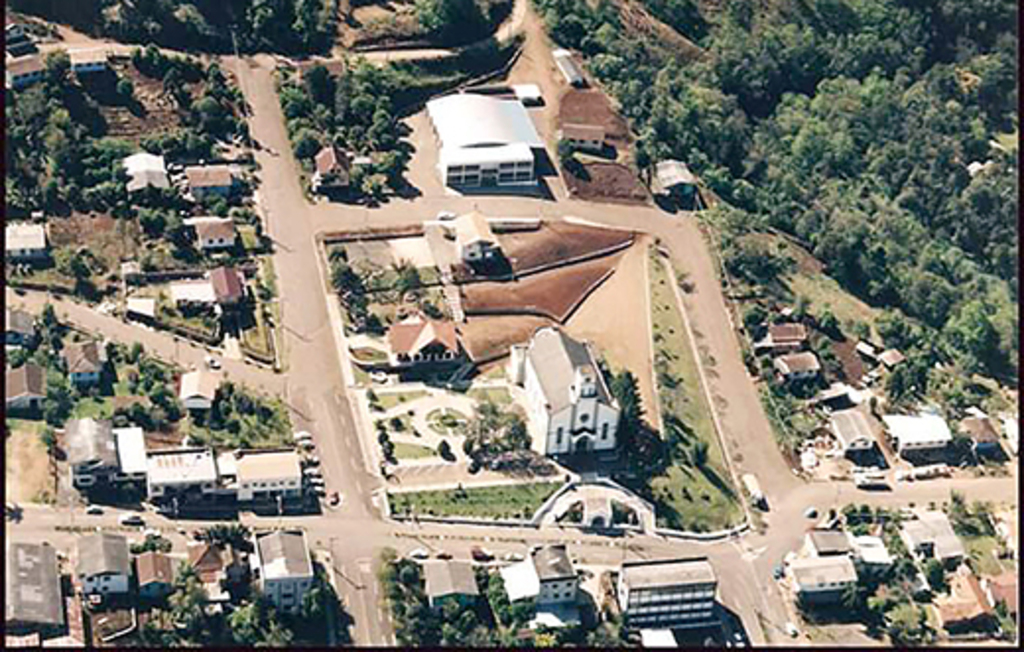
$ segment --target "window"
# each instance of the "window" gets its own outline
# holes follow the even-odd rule
[[[556,433],[556,443],[557,445],[561,445],[563,440],[563,434],[564,430],[563,427],[558,427]]]
[[[602,431],[601,438],[602,440],[606,440],[608,439],[609,429],[609,425],[606,421],[606,423],[602,424]]]
[[[589,414],[584,413],[580,415],[580,420],[582,423],[586,423],[589,419]]]

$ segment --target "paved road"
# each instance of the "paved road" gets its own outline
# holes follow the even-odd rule
[[[205,364],[205,358],[213,353],[221,362],[224,373],[229,378],[271,395],[282,395],[285,385],[285,377],[277,374],[270,370],[253,364],[224,358],[218,350],[206,348],[167,333],[101,313],[83,303],[79,303],[68,298],[58,298],[42,292],[27,291],[21,296],[12,289],[6,288],[6,306],[11,307],[21,307],[35,314],[40,314],[46,303],[52,304],[58,319],[88,332],[126,344],[141,343],[146,350],[161,358],[175,363],[185,368],[199,368]]]

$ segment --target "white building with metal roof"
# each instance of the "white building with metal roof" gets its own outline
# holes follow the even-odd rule
[[[219,476],[213,452],[209,449],[199,448],[173,449],[151,451],[147,457],[147,494],[150,500],[165,500],[179,496],[184,501],[213,495],[218,489]]]
[[[270,599],[277,608],[285,611],[294,612],[301,608],[305,594],[312,586],[314,573],[311,556],[306,541],[304,532],[299,530],[280,530],[254,534],[255,553],[250,559],[258,587],[263,595]]]
[[[25,222],[12,222],[5,225],[5,253],[8,259],[16,262],[37,260],[45,258],[47,254],[47,239],[44,225]]]
[[[901,415],[886,415],[881,418],[895,441],[897,451],[901,454],[914,451],[945,448],[952,439],[952,434],[945,420],[939,415],[927,413],[922,413],[915,416]]]
[[[544,144],[522,102],[478,94],[466,93],[450,95],[432,100],[426,106],[428,116],[440,145],[439,171],[446,186],[460,187],[532,185],[536,182],[534,149],[543,149]]]
[[[165,162],[163,157],[144,152],[139,152],[123,159],[123,166],[130,178],[127,184],[127,192],[134,192],[149,187],[164,189],[170,188]]]
[[[123,481],[144,481],[147,473],[147,460],[143,428],[135,427],[113,429],[116,445],[119,469],[116,479]]]
[[[619,575],[617,589],[618,604],[623,614],[626,626],[632,629],[659,628],[683,628],[707,626],[715,621],[715,606],[717,587],[717,579],[713,568],[706,557],[634,561],[623,563]]]

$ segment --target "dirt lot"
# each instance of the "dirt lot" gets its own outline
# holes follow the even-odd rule
[[[636,235],[631,232],[594,227],[566,222],[555,222],[545,221],[537,231],[525,231],[499,234],[498,238],[503,252],[510,262],[515,273],[519,275],[529,274],[533,270],[561,261],[573,259],[621,245],[633,241]]]
[[[596,350],[617,370],[623,368],[629,369],[637,377],[644,406],[653,406],[655,400],[651,364],[651,339],[645,315],[649,314],[645,268],[645,244],[640,242],[626,251],[613,276],[598,288],[569,319],[567,330],[574,337],[592,342]],[[658,428],[656,409],[648,409],[647,414]]]
[[[546,316],[563,323],[572,312],[589,294],[612,274],[624,254],[618,253],[586,262],[532,275],[526,278],[512,282],[487,282],[461,286],[464,308],[467,314],[479,314],[483,312],[505,314],[530,314]]]
[[[107,264],[107,272],[118,272],[118,262],[134,257],[139,247],[139,230],[136,222],[117,220],[106,214],[92,216],[80,213],[73,213],[69,218],[49,219],[49,242],[54,248],[63,246],[72,245],[84,247]]]
[[[621,153],[627,151],[631,143],[629,128],[625,120],[617,113],[610,100],[602,91],[595,89],[580,89],[570,88],[560,97],[559,124],[574,124],[597,125],[604,128],[607,142],[614,146]]]
[[[354,8],[348,21],[339,21],[338,32],[339,45],[346,49],[354,46],[377,45],[406,42],[410,40],[422,37],[422,31],[415,14],[414,2],[398,0],[394,2],[385,2],[377,4],[366,4]]]
[[[647,204],[650,199],[650,194],[631,169],[619,163],[585,163],[584,167],[587,176],[585,180],[567,172],[563,176],[570,196],[585,200],[613,202],[633,204]]]
[[[848,339],[842,342],[833,342],[832,348],[836,356],[841,363],[845,374],[847,382],[853,383],[858,381],[864,373],[864,365],[860,357],[855,351],[856,341],[852,339]]]
[[[5,444],[5,487],[7,500],[17,503],[38,502],[47,494],[53,497],[55,486],[50,467],[50,461],[45,448],[37,432],[31,429],[15,428]]]
[[[505,355],[512,344],[521,344],[527,342],[536,329],[553,324],[552,320],[531,316],[486,316],[482,317],[470,317],[460,328],[463,344],[472,360],[486,360]]]

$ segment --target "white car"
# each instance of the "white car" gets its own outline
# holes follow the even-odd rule
[[[316,496],[322,497],[326,495],[326,491],[324,485],[309,485],[312,491]]]
[[[120,516],[118,521],[121,526],[143,526],[144,524],[142,517],[136,514],[124,514]]]
[[[420,560],[424,560],[429,558],[429,552],[421,548],[417,548],[409,553],[409,558]]]
[[[308,483],[309,483],[315,486],[322,486],[326,483],[323,478],[319,476],[308,476],[306,479]]]
[[[787,622],[785,625],[785,630],[787,634],[791,637],[796,638],[800,633],[797,627],[791,622]]]
[[[146,528],[143,533],[146,538],[152,537],[157,538],[162,536],[160,530],[153,528]]]
[[[221,364],[219,360],[212,356],[206,356],[205,361],[208,368],[212,370],[217,370],[221,368]]]
[[[455,213],[450,211],[440,211],[435,218],[439,221],[448,221],[453,220],[457,217]]]
[[[315,456],[310,456],[305,458],[306,465],[311,466],[319,466],[320,462],[319,457]]]
[[[103,510],[101,506],[95,505],[90,505],[85,510],[87,515],[103,515]]]
[[[308,467],[302,470],[305,476],[312,477],[319,477],[323,475],[320,469],[315,467]]]
[[[300,431],[293,433],[293,440],[300,443],[305,442],[312,442],[313,438],[312,434],[306,431]]]
[[[505,554],[502,558],[506,561],[513,562],[518,562],[523,561],[524,557],[522,554],[513,552]]]

